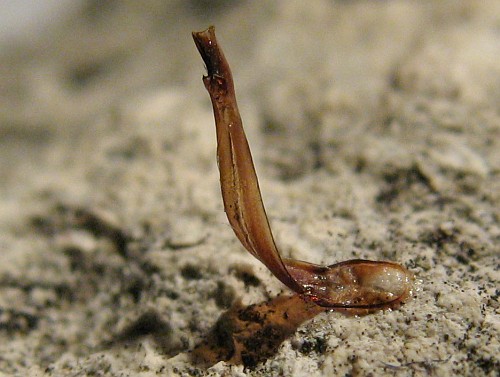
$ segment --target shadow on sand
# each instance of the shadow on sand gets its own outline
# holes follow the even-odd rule
[[[305,301],[297,295],[292,296],[280,296],[266,302],[245,307],[238,303],[226,312],[222,314],[204,341],[197,345],[191,353],[191,358],[194,363],[200,366],[208,367],[220,361],[225,361],[229,363],[243,365],[250,368],[255,367],[258,363],[267,359],[276,353],[281,343],[295,332],[300,325],[326,309],[313,303]]]

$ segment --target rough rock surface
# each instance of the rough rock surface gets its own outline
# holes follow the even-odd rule
[[[500,368],[500,1],[389,1],[126,1],[86,2],[71,19],[58,21],[48,33],[34,37],[30,45],[2,47],[0,64],[0,376],[206,376],[363,376],[454,375],[495,376]],[[215,158],[214,126],[209,99],[201,81],[203,66],[189,34],[212,24],[216,24],[218,36],[233,70],[239,100],[273,230],[284,255],[328,265],[351,257],[400,261],[414,272],[421,283],[415,298],[399,309],[355,318],[335,311],[301,317],[301,301],[287,296],[289,292],[240,246],[228,225],[222,209]],[[296,313],[287,322],[272,315],[285,301],[285,313]]]

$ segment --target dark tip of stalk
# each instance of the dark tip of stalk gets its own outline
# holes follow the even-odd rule
[[[211,26],[207,29],[200,32],[192,32],[192,36],[196,46],[206,66],[209,78],[215,75],[221,76],[224,71],[224,66],[225,59],[219,47],[216,39],[214,26]]]

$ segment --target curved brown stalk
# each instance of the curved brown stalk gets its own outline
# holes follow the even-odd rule
[[[282,259],[275,244],[264,207],[250,150],[243,128],[236,101],[233,80],[229,65],[215,37],[215,30],[213,26],[204,31],[192,33],[197,48],[207,68],[207,75],[202,78],[211,98],[216,125],[217,143],[217,154],[224,208],[229,221],[236,235],[246,249],[259,260],[283,283],[291,289],[324,307],[359,308],[379,308],[395,306],[411,294],[412,284],[412,274],[403,267],[391,262],[378,262],[363,260],[352,260],[329,266],[322,266],[290,259]]]

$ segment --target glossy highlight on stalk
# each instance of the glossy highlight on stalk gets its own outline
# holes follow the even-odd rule
[[[325,266],[281,257],[274,240],[262,200],[257,177],[236,101],[233,79],[229,65],[219,45],[215,35],[215,30],[212,25],[207,30],[192,33],[195,44],[206,66],[207,75],[202,78],[211,99],[215,119],[217,140],[217,157],[220,175],[221,189],[226,215],[236,235],[244,247],[267,267],[281,282],[304,298],[310,300],[323,307],[331,308],[364,309],[394,308],[412,295],[413,285],[413,274],[398,263],[356,259]]]

